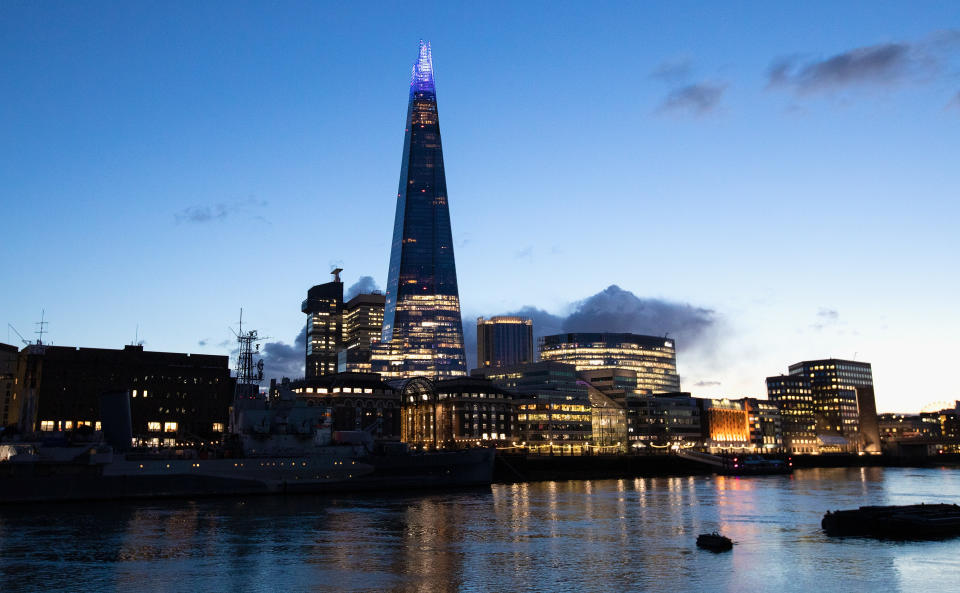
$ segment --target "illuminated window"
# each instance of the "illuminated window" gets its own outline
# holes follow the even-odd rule
[[[176,422],[165,422],[164,425],[164,432],[170,433],[172,432],[176,432],[178,428],[178,423]]]
[[[48,421],[41,421],[41,431],[55,431],[55,422],[47,420]]]
[[[159,422],[148,422],[148,431],[154,432],[162,430],[161,429],[161,423]]]
[[[215,422],[212,426],[212,431],[215,432],[223,432],[224,428],[223,423]]]

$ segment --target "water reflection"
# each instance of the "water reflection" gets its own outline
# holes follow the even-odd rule
[[[797,470],[796,475],[746,478],[716,476],[647,478],[496,485],[488,490],[445,494],[360,497],[305,497],[0,507],[0,580],[4,591],[39,590],[271,591],[281,589],[301,591],[605,591],[621,589],[687,591],[777,591],[936,590],[960,577],[955,541],[900,544],[856,539],[827,539],[818,528],[825,509],[931,501],[960,502],[960,472],[931,469],[836,469]],[[694,548],[696,533],[719,529],[738,542],[732,554],[711,554]]]

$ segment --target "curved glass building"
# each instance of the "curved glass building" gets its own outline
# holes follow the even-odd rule
[[[647,336],[629,333],[568,333],[540,337],[539,342],[540,359],[546,361],[557,361],[575,365],[577,371],[600,369],[627,369],[637,372],[637,392],[646,394],[676,392],[680,391],[679,378],[676,369],[675,341],[663,337]]]
[[[401,172],[397,200],[394,230],[386,293],[381,345],[374,350],[371,359],[374,371],[393,378],[420,376],[443,378],[466,375],[466,366],[454,255],[430,44],[421,41],[418,58],[414,64],[409,97]]]

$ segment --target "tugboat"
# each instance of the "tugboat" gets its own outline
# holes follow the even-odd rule
[[[714,552],[721,552],[731,550],[733,546],[733,541],[729,538],[715,531],[711,533],[700,534],[697,539],[696,545],[701,548],[707,549]]]

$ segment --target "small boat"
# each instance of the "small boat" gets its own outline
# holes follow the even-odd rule
[[[733,546],[733,541],[729,538],[722,535],[715,531],[714,532],[699,535],[696,542],[697,546],[706,549],[717,552],[730,550]]]

